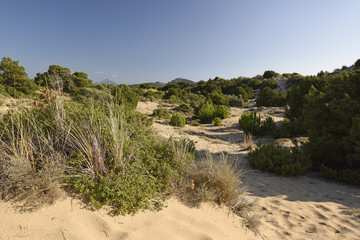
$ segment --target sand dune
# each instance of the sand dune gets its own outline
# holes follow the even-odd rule
[[[47,206],[37,211],[21,213],[8,203],[0,201],[0,240],[11,239],[118,239],[232,239],[320,239],[360,239],[360,215],[351,215],[344,213],[346,209],[360,209],[360,188],[332,181],[322,178],[316,173],[310,173],[297,177],[283,177],[254,170],[249,166],[245,158],[246,154],[239,143],[245,135],[237,127],[238,117],[247,109],[231,108],[230,117],[223,121],[223,125],[218,127],[208,124],[197,126],[187,126],[182,129],[176,129],[163,120],[155,120],[153,130],[164,137],[177,136],[185,136],[196,141],[197,149],[210,151],[215,155],[225,151],[230,157],[238,159],[242,166],[242,180],[246,186],[248,193],[248,197],[257,202],[255,211],[261,217],[260,234],[255,236],[253,232],[244,229],[239,218],[230,214],[227,210],[215,208],[205,203],[200,209],[188,208],[173,198],[167,202],[168,207],[158,212],[143,212],[133,216],[125,216],[110,217],[106,209],[91,211],[80,201],[67,197],[51,206]],[[151,114],[153,110],[160,105],[155,102],[139,102],[138,110],[144,113]],[[269,109],[262,109],[262,115],[266,115]],[[282,115],[277,115],[276,121],[281,121]],[[282,109],[271,109],[274,111]]]

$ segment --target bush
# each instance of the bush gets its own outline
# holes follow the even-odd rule
[[[167,109],[161,108],[156,109],[154,110],[152,115],[153,117],[157,117],[165,119],[170,119],[170,116],[171,118],[169,111]]]
[[[170,123],[171,125],[176,126],[181,128],[185,126],[186,121],[185,117],[181,114],[179,113],[175,113],[172,117]]]
[[[353,64],[358,68],[360,68],[360,59],[359,59]]]
[[[256,100],[256,106],[260,107],[263,106],[267,107],[274,106],[279,106],[277,107],[285,106],[286,102],[286,95],[283,93],[273,90],[269,87],[264,87],[266,88],[261,89]]]
[[[259,134],[261,129],[261,119],[260,115],[257,115],[256,112],[251,112],[249,113],[244,113],[239,120],[239,124],[241,129],[245,132],[246,135],[250,135],[248,134],[254,135],[254,136]]]
[[[222,121],[221,118],[217,117],[215,117],[213,121],[214,121],[214,125],[216,126],[220,126]]]
[[[351,184],[355,185],[360,186],[360,169],[344,169],[340,170],[338,169],[334,169],[327,167],[324,164],[320,166],[320,170],[324,177]]]
[[[262,89],[266,87],[268,87],[272,89],[274,89],[278,87],[276,80],[272,78],[264,80],[263,80],[260,87]]]
[[[217,106],[214,116],[219,118],[221,119],[225,119],[229,117],[229,111],[228,107],[224,105],[219,105],[221,106]]]
[[[187,104],[182,104],[175,109],[175,110],[180,111],[187,114],[192,114],[193,112],[193,108]]]
[[[271,144],[264,145],[260,144],[257,149],[254,150],[249,153],[248,158],[249,163],[254,167],[262,171],[271,172],[285,176],[289,176],[298,175],[302,174],[304,171],[310,167],[310,158],[302,151],[296,148],[285,148]]]
[[[265,71],[263,75],[263,79],[267,79],[276,77],[277,75],[277,73],[276,72],[271,70],[266,70],[268,71]]]
[[[116,104],[123,105],[127,108],[131,109],[135,109],[137,105],[139,100],[138,96],[129,86],[125,84],[121,84],[121,85],[116,86],[114,90],[113,89],[112,94],[114,97],[114,101]]]
[[[260,131],[262,135],[270,134],[276,129],[276,125],[275,122],[272,117],[268,116],[270,117],[268,117],[263,121],[261,123]]]
[[[211,123],[211,122],[213,119],[215,114],[215,110],[216,110],[213,104],[214,103],[207,101],[209,102],[207,102],[201,106],[198,112],[198,115],[202,122],[205,123]]]

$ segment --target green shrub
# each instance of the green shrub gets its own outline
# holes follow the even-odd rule
[[[139,100],[138,96],[129,86],[125,84],[121,84],[121,85],[116,86],[112,92],[112,94],[114,97],[114,101],[116,104],[123,105],[127,108],[131,109],[135,109],[137,105]]]
[[[262,89],[266,87],[268,87],[272,89],[278,88],[276,87],[278,86],[276,80],[272,78],[269,79],[263,80],[260,87]]]
[[[212,119],[213,120],[215,113],[216,110],[214,105],[212,104],[214,103],[207,101],[209,102],[207,102],[201,106],[198,112],[198,115],[202,122],[205,123],[211,123]]]
[[[354,185],[360,186],[360,169],[344,169],[338,170],[340,169],[334,169],[327,167],[323,164],[320,166],[320,170],[324,177],[342,182],[348,183]]]
[[[161,108],[156,109],[154,110],[152,115],[153,117],[157,117],[165,119],[170,119],[170,116],[171,118],[169,111],[167,109]]]
[[[200,126],[200,122],[197,120],[199,119],[195,120],[193,120],[189,123],[193,126]]]
[[[266,79],[273,78],[277,76],[277,73],[276,72],[271,70],[268,70],[263,73],[263,78]]]
[[[360,68],[360,59],[359,59],[353,64],[358,68]]]
[[[272,117],[268,116],[270,117],[268,117],[263,121],[261,123],[260,131],[262,135],[270,134],[276,129],[276,125],[275,122]]]
[[[225,119],[229,117],[229,110],[227,106],[223,105],[220,105],[216,107],[216,110],[214,115],[215,117],[219,117],[221,119]]]
[[[271,172],[285,176],[289,176],[298,175],[302,174],[304,171],[310,167],[310,158],[302,151],[295,148],[285,148],[271,144],[264,145],[260,144],[257,149],[254,150],[249,153],[248,158],[249,163],[254,167],[262,171]]]
[[[222,121],[221,118],[217,117],[215,117],[213,121],[214,121],[214,125],[216,126],[220,126]]]
[[[172,117],[170,123],[170,124],[174,126],[181,127],[181,128],[185,126],[186,121],[185,117],[181,114],[179,113],[175,113]]]
[[[181,104],[181,105],[175,108],[175,110],[180,111],[187,114],[192,114],[193,112],[193,108],[187,104]]]
[[[260,115],[257,115],[256,112],[252,112],[248,113],[245,113],[240,117],[239,122],[240,128],[244,131],[246,135],[249,135],[250,134],[254,136],[259,134],[261,130],[261,119]]]
[[[261,89],[256,100],[256,106],[260,107],[263,106],[267,107],[272,106],[279,106],[277,107],[285,106],[286,102],[286,95],[283,93],[273,90],[269,87],[264,87],[266,88]]]
[[[229,96],[228,94],[227,96],[229,100],[229,105],[232,107],[243,107],[244,105],[244,101],[242,97],[240,95],[240,97],[232,95]]]

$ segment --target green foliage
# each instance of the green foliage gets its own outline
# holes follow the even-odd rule
[[[319,168],[322,164],[331,169],[347,169],[360,168],[360,148],[359,144],[360,136],[360,71],[355,71],[348,74],[344,72],[338,76],[328,76],[323,78],[325,86],[319,89],[314,86],[310,87],[309,93],[306,95],[303,113],[304,119],[304,125],[309,134],[310,146],[309,145],[314,168]]]
[[[268,87],[272,89],[274,89],[278,87],[276,80],[272,78],[268,79],[266,79],[261,82],[261,84],[260,88],[262,89],[266,87]]]
[[[169,111],[167,109],[161,108],[157,108],[159,109],[155,109],[153,112],[152,116],[161,118],[166,119],[170,119],[170,116],[171,118]]]
[[[174,109],[177,111],[178,111],[182,112],[186,114],[192,114],[194,110],[192,107],[187,104],[182,104]]]
[[[286,95],[283,93],[273,90],[269,87],[264,87],[266,88],[261,89],[256,100],[256,105],[260,107],[263,106],[267,107],[272,106],[276,106],[280,107],[281,106],[285,106],[286,102]]]
[[[232,95],[227,95],[227,96],[229,100],[229,105],[232,107],[244,107],[245,104],[243,99],[240,95],[240,97]]]
[[[263,79],[267,79],[276,77],[278,74],[274,71],[270,70],[266,70],[268,71],[265,71],[263,75]]]
[[[8,94],[14,97],[19,97],[24,94],[29,95],[35,95],[36,86],[33,80],[29,79],[24,67],[19,65],[19,61],[14,61],[8,57],[3,57],[0,63],[0,84],[6,85],[7,90],[6,90]]]
[[[114,101],[116,104],[123,105],[127,108],[131,109],[135,109],[137,105],[139,100],[138,96],[129,86],[125,84],[121,84],[121,85],[116,86],[114,90],[113,89],[112,94],[114,97]]]
[[[215,110],[214,116],[219,118],[221,119],[225,119],[229,117],[229,110],[227,106],[223,105],[220,105],[216,107],[216,112]]]
[[[222,121],[221,118],[217,117],[215,117],[213,121],[215,126],[220,126]]]
[[[347,183],[354,185],[360,186],[360,169],[334,169],[327,167],[323,164],[320,166],[320,170],[324,177]]]
[[[266,120],[261,121],[261,125],[260,132],[262,135],[270,134],[276,129],[276,125],[275,122],[272,117],[268,116],[268,117],[264,119]]]
[[[284,118],[281,126],[277,128],[272,132],[272,136],[277,139],[280,138],[288,138],[293,137],[299,135],[305,135],[306,133],[304,129],[303,130],[303,125],[301,121],[297,119],[293,121],[288,120],[290,119]]]
[[[358,68],[360,68],[360,59],[359,59],[353,64]]]
[[[305,170],[309,168],[310,164],[310,160],[308,156],[302,151],[296,148],[285,148],[271,144],[265,144],[267,145],[260,144],[257,148],[249,153],[248,158],[249,163],[254,167],[262,171],[271,172],[285,176],[289,176],[298,175],[302,174]]]
[[[260,115],[257,115],[256,112],[248,112],[250,113],[245,113],[241,116],[239,120],[239,124],[240,128],[244,131],[246,135],[250,135],[250,134],[254,136],[259,134],[261,130],[261,119]]]
[[[170,123],[171,125],[176,126],[181,128],[185,126],[186,121],[185,117],[181,114],[179,113],[175,113],[171,118]]]
[[[202,122],[205,123],[211,123],[215,115],[215,111],[216,111],[215,107],[212,102],[208,101],[206,103],[202,105],[198,111],[198,115]]]
[[[244,131],[247,136],[251,135],[255,136],[260,135],[264,135],[272,133],[276,128],[276,125],[272,117],[268,117],[264,120],[262,121],[259,113],[257,116],[256,112],[248,112],[250,113],[245,113],[241,116],[239,120],[239,124],[240,128]]]

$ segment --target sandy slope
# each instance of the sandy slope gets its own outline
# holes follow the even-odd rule
[[[294,177],[283,177],[254,170],[250,167],[245,158],[246,152],[241,151],[240,144],[244,136],[243,132],[238,129],[238,120],[242,113],[250,109],[230,108],[230,118],[223,121],[223,126],[216,127],[210,124],[196,127],[187,125],[184,129],[179,130],[171,127],[162,120],[157,120],[154,125],[154,130],[165,136],[186,136],[196,141],[196,147],[200,150],[206,150],[216,153],[224,151],[232,158],[238,159],[242,164],[242,179],[249,192],[249,197],[257,201],[258,205],[256,210],[261,217],[260,231],[266,239],[360,239],[360,217],[346,215],[343,210],[351,208],[360,208],[360,188],[328,180],[320,177],[315,173],[308,173],[304,176]],[[263,117],[268,113],[284,110],[280,108],[257,109]],[[139,103],[139,110],[149,114],[151,109],[142,110],[150,105],[146,103]],[[274,114],[275,122],[280,122],[283,118],[282,114]],[[151,103],[153,108],[157,107],[156,103]]]
[[[284,177],[252,170],[245,158],[246,154],[239,145],[245,134],[238,129],[237,123],[240,115],[248,109],[231,108],[230,118],[223,121],[223,125],[218,127],[208,124],[195,127],[187,125],[184,129],[176,129],[172,127],[164,120],[155,120],[153,130],[166,137],[173,136],[185,136],[196,141],[196,147],[200,150],[207,150],[213,153],[227,152],[230,157],[238,159],[242,164],[242,179],[248,189],[249,197],[257,202],[256,212],[261,216],[261,222],[260,231],[264,239],[360,239],[360,217],[343,214],[344,209],[355,208],[360,208],[360,188],[338,183],[321,178],[314,173],[309,173],[299,177]],[[261,236],[257,236],[241,227],[240,219],[231,215],[224,209],[215,209],[208,205],[204,205],[201,209],[188,208],[174,199],[168,201],[168,207],[160,212],[147,212],[132,216],[125,216],[111,217],[105,209],[98,211],[89,211],[82,202],[68,197],[52,206],[48,206],[32,213],[20,213],[7,203],[0,202],[0,239],[108,239],[261,239]],[[138,110],[144,113],[151,114],[153,110],[160,105],[155,102],[139,102]],[[270,111],[274,112],[281,109],[262,109],[263,116]],[[281,121],[281,114],[276,114],[276,121]]]
[[[51,206],[45,207],[33,213],[20,213],[15,210],[8,203],[0,202],[0,239],[47,239],[88,240],[111,239],[118,240],[127,239],[131,240],[146,239],[157,239],[161,240],[176,239],[192,239],[196,240],[219,239],[257,239],[253,233],[249,232],[242,228],[238,218],[228,215],[227,211],[223,209],[215,209],[208,205],[204,205],[199,209],[188,208],[174,199],[168,201],[168,207],[161,211],[140,213],[134,216],[123,216],[111,217],[105,209],[98,211],[91,211],[87,209],[82,202],[67,198]]]

